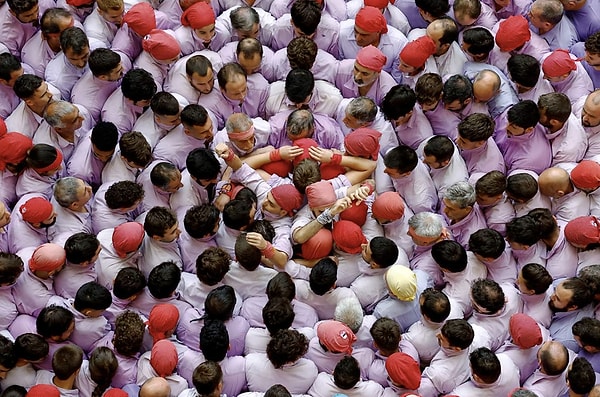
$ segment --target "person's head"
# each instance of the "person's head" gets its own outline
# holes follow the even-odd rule
[[[531,133],[540,120],[540,112],[536,104],[530,100],[525,100],[517,103],[509,108],[507,115],[508,124],[507,127],[507,134],[509,138],[513,136],[520,136],[526,134]]]
[[[563,49],[557,49],[544,58],[542,65],[542,70],[544,74],[544,78],[552,84],[556,84],[566,80],[572,72],[577,70],[577,66],[576,59],[573,59],[568,51]]]
[[[142,40],[142,49],[156,62],[161,65],[169,66],[176,62],[179,58],[181,52],[181,48],[177,39],[166,31],[158,29],[152,29],[149,34],[145,35]]]
[[[159,92],[153,96],[150,102],[150,107],[154,114],[154,120],[156,124],[166,129],[171,129],[177,126],[181,123],[180,114],[181,109],[178,101],[172,93],[164,92]]]
[[[453,184],[446,189],[443,199],[443,211],[447,218],[452,222],[457,222],[468,216],[471,212],[476,202],[476,196],[475,189],[472,185],[465,181],[460,181]]]
[[[223,372],[220,365],[216,362],[212,361],[205,361],[197,366],[193,371],[192,382],[197,392],[200,396],[218,396],[222,390],[223,384]]]
[[[135,268],[126,267],[118,271],[113,284],[113,294],[118,298],[124,300],[135,300],[139,294],[143,291],[147,284],[145,276],[139,269]]]
[[[320,260],[310,271],[309,281],[311,290],[316,294],[322,296],[328,291],[335,287],[335,284],[337,280],[337,265],[332,259],[327,257]]]
[[[14,346],[14,352],[18,358],[26,361],[29,363],[38,363],[48,355],[49,351],[49,344],[42,336],[34,333],[25,333],[20,335],[15,339]]]
[[[305,336],[296,330],[286,329],[287,330],[282,330],[275,334],[268,343],[266,352],[269,360],[273,366],[277,369],[288,363],[293,363],[300,359],[305,354],[308,349],[308,341]]]
[[[440,75],[436,73],[425,73],[418,78],[414,89],[417,101],[425,113],[426,112],[435,109],[442,97],[444,84]]]
[[[398,124],[404,124],[409,121],[413,113],[413,110],[417,100],[415,92],[407,84],[401,84],[393,87],[385,96],[381,104],[381,110],[387,120],[393,121]]]
[[[275,334],[280,330],[287,329],[291,327],[295,317],[292,305],[288,299],[281,297],[275,297],[268,300],[262,310],[262,316],[264,324],[271,335]]]
[[[417,296],[417,276],[411,269],[406,266],[400,264],[398,265],[390,266],[387,270],[384,276],[388,292],[390,297],[405,302],[409,302],[414,301]]]
[[[125,356],[133,356],[140,351],[142,345],[145,332],[145,327],[144,322],[138,314],[130,310],[127,310],[116,317],[115,324],[114,336],[112,341],[116,352]]]
[[[235,230],[244,230],[252,223],[256,209],[256,205],[245,200],[235,199],[228,202],[223,209],[223,222],[225,226]]]
[[[290,393],[283,385],[279,384],[275,384],[265,391],[264,397],[291,397]]]
[[[3,335],[0,335],[0,379],[5,379],[7,374],[11,369],[15,367],[18,358],[16,354],[15,355],[14,343]]]
[[[364,315],[362,307],[359,300],[353,296],[339,300],[335,308],[333,320],[340,322],[346,325],[352,332],[357,333],[360,329],[363,323]]]
[[[492,280],[484,279],[477,279],[472,283],[470,292],[472,305],[473,305],[473,310],[484,315],[494,315],[504,308],[505,304],[505,295],[502,289],[498,283]]]
[[[517,92],[521,94],[528,92],[536,86],[538,82],[541,70],[540,64],[538,60],[532,56],[527,54],[514,54],[508,59],[507,66],[510,79],[515,85]]]
[[[57,379],[64,381],[77,375],[83,362],[84,355],[83,350],[78,346],[73,344],[69,344],[59,348],[54,354],[52,360],[52,369]]]
[[[50,305],[41,310],[36,320],[36,332],[47,340],[51,340],[55,342],[62,342],[68,339],[72,333],[75,327],[75,322],[73,313],[64,307],[55,305]]]
[[[303,138],[311,138],[314,132],[315,124],[313,113],[306,109],[296,109],[289,114],[286,123],[286,132],[289,139],[293,141]]]
[[[477,181],[475,185],[476,199],[477,202],[480,207],[488,207],[497,204],[502,198],[506,189],[507,183],[507,178],[501,171],[494,170],[485,174],[480,178]]]
[[[118,210],[122,212],[128,212],[134,210],[139,204],[143,198],[144,194],[143,188],[137,183],[129,181],[120,181],[111,185],[107,190],[105,194],[105,200],[108,207],[113,210]]]
[[[460,351],[469,348],[474,338],[474,331],[470,324],[465,319],[451,319],[446,321],[441,329],[441,332],[437,336],[440,347],[451,350]]]
[[[443,293],[432,288],[426,288],[421,294],[419,299],[420,309],[423,318],[433,323],[440,324],[444,322],[448,317],[450,313],[450,301],[446,294]]]
[[[345,110],[343,122],[346,127],[353,130],[363,127],[367,127],[371,125],[377,116],[378,108],[374,101],[370,98],[362,96],[352,99],[348,104]]]
[[[247,6],[242,6],[234,9],[230,14],[231,27],[234,29],[240,41],[246,38],[250,38],[257,39],[260,31],[260,22],[259,15],[254,8]]]
[[[209,59],[202,55],[195,55],[186,60],[186,76],[190,84],[191,85],[202,94],[207,94],[211,92],[214,86],[214,77],[215,77],[212,64]]]
[[[390,150],[384,157],[383,160],[385,167],[384,172],[392,178],[398,179],[409,175],[417,166],[419,160],[416,151],[408,146],[404,145],[400,145]]]
[[[596,32],[588,37],[585,41],[585,61],[595,70],[600,70],[600,32]]]
[[[50,8],[45,11],[40,20],[40,25],[42,37],[54,53],[58,53],[61,49],[60,44],[60,34],[66,29],[73,26],[74,20],[70,12],[63,8],[55,7],[57,8]]]
[[[260,249],[250,244],[246,239],[246,234],[242,233],[236,239],[234,248],[235,254],[236,259],[241,266],[248,271],[252,271],[257,269],[261,262],[262,255]]]
[[[566,279],[559,284],[557,286],[548,303],[550,308],[554,312],[564,312],[577,310],[581,309],[592,302],[592,293],[584,281],[576,277]]]
[[[212,141],[214,136],[213,131],[214,127],[212,121],[205,108],[197,104],[189,104],[181,111],[180,116],[181,122],[184,128],[184,133],[187,135],[199,140]]]
[[[224,285],[214,289],[207,295],[204,306],[205,316],[207,318],[225,321],[231,319],[236,303],[236,298],[234,289],[230,286]]]
[[[311,159],[304,159],[297,164],[294,168],[293,172],[292,179],[294,185],[301,194],[305,194],[307,187],[321,180],[321,176],[319,164],[315,160]]]
[[[507,178],[506,193],[509,198],[518,203],[524,203],[532,199],[538,192],[538,181],[531,174],[523,172],[524,173],[517,173],[512,175]]]
[[[57,134],[67,139],[71,139],[74,135],[75,131],[83,125],[84,117],[82,116],[78,107],[68,102],[60,100],[50,102],[44,112],[44,120],[55,130]]]
[[[593,389],[596,382],[596,375],[594,369],[591,364],[586,358],[580,357],[576,357],[570,366],[567,372],[567,383],[571,391],[580,395],[586,395]]]
[[[184,226],[185,230],[192,238],[197,239],[209,238],[216,234],[220,220],[220,212],[213,204],[203,204],[201,205],[192,207],[186,211],[184,219]]]
[[[234,113],[228,117],[225,123],[225,128],[229,139],[232,144],[240,150],[244,152],[251,152],[254,148],[256,141],[254,126],[251,118],[247,115],[243,113]]]
[[[215,25],[216,18],[214,10],[210,4],[206,2],[201,1],[199,2],[195,2],[185,9],[181,17],[181,21],[182,25],[188,27],[192,30],[197,39],[201,40],[207,46],[215,36],[216,32]]]
[[[565,371],[569,363],[569,355],[568,350],[561,342],[555,341],[546,341],[539,349],[537,355],[540,370],[544,374],[551,376],[559,375]]]
[[[99,48],[91,51],[88,62],[90,70],[95,77],[101,80],[115,82],[119,80],[123,77],[124,69],[119,54],[107,48]]]
[[[493,49],[495,44],[493,35],[488,29],[481,27],[475,27],[465,30],[463,33],[461,46],[464,52],[476,62],[485,62]]]
[[[237,63],[232,63],[224,64],[217,74],[217,78],[221,92],[225,97],[232,101],[236,101],[243,102],[248,94],[247,79],[247,75],[243,68]]]
[[[370,329],[370,333],[375,347],[386,357],[398,351],[398,347],[401,339],[401,328],[397,322],[387,317],[381,317],[374,322]]]
[[[501,83],[501,78],[495,71],[486,69],[479,72],[475,77],[473,81],[473,97],[476,102],[481,103],[487,103],[499,94]]]
[[[110,386],[113,378],[118,368],[119,363],[113,351],[109,347],[101,346],[93,350],[89,357],[89,365],[90,377],[96,384],[96,386],[92,392],[91,397],[101,397]]]
[[[77,68],[82,69],[86,67],[90,54],[89,40],[85,32],[80,27],[69,27],[60,33],[60,46],[68,63]]]
[[[7,0],[8,6],[8,10],[19,22],[23,24],[27,24],[31,23],[32,25],[37,26],[39,22],[38,20],[39,16],[39,9],[38,0]]]
[[[541,237],[537,222],[531,217],[526,215],[512,219],[506,225],[506,239],[513,250],[525,250],[539,241]]]
[[[469,248],[478,258],[484,262],[490,262],[500,257],[504,253],[506,246],[506,242],[500,233],[493,229],[481,229],[471,234],[469,241]]]
[[[591,265],[585,267],[579,271],[578,276],[581,280],[585,282],[588,286],[593,296],[593,301],[598,301],[600,294],[600,265]]]
[[[144,225],[144,229],[148,236],[157,241],[169,243],[175,241],[181,232],[179,228],[179,225],[176,214],[171,210],[169,208],[156,206],[150,209],[145,218]]]
[[[197,257],[196,264],[196,274],[200,281],[205,284],[211,286],[215,285],[220,282],[229,270],[230,266],[231,258],[227,252],[220,248],[216,247],[210,247],[205,250]]]
[[[0,54],[0,84],[7,86],[12,88],[14,85],[17,78],[21,76],[24,72],[23,68],[21,64],[17,58],[9,52]]]
[[[55,185],[54,190],[54,197],[55,199],[61,207],[77,212],[85,211],[85,207],[93,195],[91,186],[90,186],[81,179],[74,177],[66,177],[58,180]]]
[[[239,42],[236,49],[237,59],[238,62],[247,75],[251,75],[260,71],[263,57],[263,48],[261,43],[255,38],[248,37],[242,39]],[[237,10],[245,7],[239,7]]]
[[[425,21],[430,23],[433,21],[443,17],[447,14],[450,9],[449,1],[445,0],[438,0],[430,1],[420,0],[416,0],[415,3],[418,9],[421,16]]]
[[[492,384],[497,381],[501,373],[501,364],[496,354],[486,347],[480,347],[469,354],[469,360],[473,379],[484,384]]]
[[[121,84],[121,90],[124,97],[133,103],[133,105],[142,107],[150,105],[150,101],[156,92],[157,90],[156,84],[151,74],[144,69],[135,68],[128,71],[123,77]]]
[[[588,95],[584,103],[583,107],[581,111],[581,124],[585,127],[597,127],[600,123],[600,91],[596,90]]]
[[[556,220],[549,209],[545,208],[537,208],[529,211],[528,215],[534,219],[537,223],[541,239],[551,239],[554,234],[558,232],[559,228],[558,224]]]
[[[354,34],[356,44],[360,47],[365,47],[371,45],[378,46],[382,34],[387,33],[388,29],[387,22],[381,11],[377,8],[369,6],[365,6],[355,15]]]
[[[555,132],[560,129],[564,125],[571,114],[571,103],[568,97],[562,93],[555,92],[541,95],[538,100],[538,105],[540,117],[539,122],[541,124],[552,132]]]
[[[140,131],[131,131],[123,134],[119,140],[120,155],[129,167],[139,169],[143,169],[149,164],[152,159],[152,149],[146,139]]]
[[[122,22],[124,11],[124,4],[123,0],[97,0],[96,2],[99,15],[107,22],[119,26]]]
[[[285,92],[288,99],[295,104],[298,109],[306,106],[312,97],[314,86],[314,77],[311,71],[304,69],[293,69],[286,75],[285,86]]]
[[[226,357],[227,351],[229,348],[229,334],[223,321],[216,319],[206,319],[200,333],[200,348],[205,358],[210,361],[220,362]]]
[[[158,299],[162,299],[167,298],[173,295],[181,279],[181,270],[173,261],[168,261],[155,266],[151,271],[148,277],[147,285],[148,289],[152,296]]]
[[[429,212],[421,212],[412,216],[408,221],[409,227],[408,234],[417,246],[431,246],[437,242],[444,238],[445,233],[443,220],[441,216],[437,214]]]
[[[589,353],[596,353],[600,352],[600,320],[590,317],[585,317],[573,324],[572,331],[574,337],[580,347]]]
[[[426,34],[433,40],[436,45],[436,50],[434,54],[436,56],[440,56],[448,52],[452,43],[458,40],[458,26],[455,21],[448,17],[442,17],[431,22],[426,29]]]
[[[112,297],[110,292],[107,288],[96,282],[91,281],[84,284],[77,290],[73,304],[74,308],[88,318],[93,318],[100,317],[106,309],[108,309],[112,303]]]
[[[369,264],[373,268],[386,268],[394,264],[398,259],[399,253],[399,249],[395,242],[387,237],[379,236],[373,238],[367,243],[362,245],[361,255],[363,260]]]
[[[459,148],[463,150],[470,150],[478,148],[484,145],[494,132],[495,123],[491,117],[485,114],[479,113],[475,113],[468,116],[458,124],[458,136],[456,143]]]
[[[17,282],[18,279],[24,269],[24,264],[22,260],[18,255],[9,253],[0,252],[0,287],[12,285]]]
[[[292,39],[287,46],[287,58],[290,65],[291,69],[301,69],[310,70],[315,62],[318,50],[317,44],[313,40],[303,36],[299,36]]]
[[[53,99],[53,95],[50,91],[47,84],[44,80],[37,76],[29,74],[24,74],[16,79],[13,89],[16,95],[25,102],[26,105],[35,113],[39,115],[43,115],[44,111],[48,105]]]
[[[414,40],[406,44],[400,52],[398,56],[399,63],[398,68],[399,71],[408,76],[415,76],[424,71],[427,62],[436,50],[436,44],[429,36],[425,35]]]
[[[47,228],[55,224],[57,216],[51,203],[46,199],[42,197],[32,197],[19,207],[18,209],[22,219],[36,229]]]
[[[147,379],[141,386],[139,392],[139,397],[169,397],[171,394],[171,387],[169,383],[165,378],[158,376]]]
[[[462,111],[473,99],[473,85],[470,80],[463,75],[453,75],[445,82],[442,96],[442,100],[446,109],[451,111],[458,112]]]
[[[150,180],[155,187],[162,192],[173,193],[179,190],[183,185],[181,182],[182,177],[180,171],[172,163],[166,162],[160,162],[153,167],[150,173]]]
[[[28,393],[27,389],[22,386],[18,385],[12,385],[5,388],[0,395],[0,396],[5,397],[26,397],[27,393]],[[55,386],[44,384],[40,384],[42,385],[38,385],[31,387],[37,390],[43,390],[45,396],[49,397],[56,396],[60,396],[58,390]],[[59,394],[47,394],[46,390],[50,390],[53,389]],[[0,371],[0,378],[1,376],[4,371]]]
[[[445,167],[449,164],[454,153],[455,147],[454,143],[446,136],[437,135],[428,140],[423,149],[424,155],[423,162],[431,168],[434,169],[439,169]]]
[[[334,384],[339,388],[343,390],[348,390],[354,387],[360,380],[360,367],[357,359],[351,356],[344,356],[336,365],[333,372],[333,376]]]
[[[543,195],[552,198],[557,199],[572,191],[573,191],[573,186],[568,172],[562,168],[558,167],[551,167],[543,171],[538,178],[539,192]]]
[[[295,297],[295,285],[292,279],[287,272],[280,272],[268,281],[266,289],[267,298],[271,299],[276,297],[285,298],[291,302]]]
[[[211,150],[202,148],[191,150],[186,159],[186,166],[193,180],[205,187],[216,182],[220,171],[220,164],[215,155]]]
[[[317,27],[321,20],[321,7],[313,0],[295,0],[290,9],[291,19],[291,23],[294,29],[294,37],[305,36],[311,39],[314,37]]]
[[[37,277],[44,280],[49,280],[61,271],[64,266],[66,259],[66,255],[62,246],[52,243],[44,243],[35,249],[28,263],[29,270]]]
[[[564,8],[562,4],[559,0],[537,0],[532,3],[528,16],[530,24],[537,28],[540,34],[544,34],[552,29],[562,20],[564,13]]]
[[[113,156],[119,137],[118,128],[111,122],[106,122],[100,121],[94,127],[91,134],[92,152],[93,156],[103,163],[107,163]]]
[[[467,266],[467,254],[465,249],[460,244],[455,241],[445,240],[434,244],[431,250],[431,255],[443,272],[456,273],[464,271]]]

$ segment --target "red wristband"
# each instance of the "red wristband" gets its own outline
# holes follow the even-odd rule
[[[338,153],[334,153],[330,162],[331,165],[340,165],[342,160],[342,155]]]
[[[226,162],[230,162],[231,161],[235,158],[235,154],[233,150],[230,147],[226,158],[225,159]]]
[[[369,188],[369,195],[373,193],[375,190],[375,186],[371,183],[366,181],[361,184],[361,187],[365,187],[365,186]]]
[[[273,162],[282,160],[280,149],[277,149],[270,152],[269,157],[270,161]]]
[[[269,259],[272,258],[275,254],[275,249],[271,243],[269,242],[267,242],[267,246],[262,250],[261,249],[261,253],[265,258]]]

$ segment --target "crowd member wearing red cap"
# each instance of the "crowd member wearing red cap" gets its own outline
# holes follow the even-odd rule
[[[164,82],[167,76],[170,65],[174,64],[180,57],[181,49],[180,44],[174,36],[172,32],[158,29],[154,29],[142,39],[142,46],[143,50],[134,63],[134,67],[144,69],[151,73],[158,88],[162,88]]]
[[[64,165],[62,152],[51,145],[41,143],[35,145],[28,151],[25,161],[28,167],[19,175],[15,189],[17,196],[22,196],[30,193],[41,194],[48,198],[52,197],[52,188],[59,176],[59,172],[63,169]]]
[[[91,41],[95,42],[93,47],[97,47],[110,48],[115,35],[122,22],[125,8],[123,0],[101,0],[96,2],[97,6],[91,14],[84,20],[84,29]]]
[[[436,50],[435,42],[428,36],[423,36],[406,44],[394,61],[391,73],[395,80],[414,88],[419,77],[427,73],[437,73],[437,66],[432,56]]]
[[[115,35],[113,40],[111,49],[116,52],[126,55],[132,63],[142,52],[142,39],[153,30],[157,28],[157,22],[155,12],[149,3],[142,2],[134,5],[123,15],[123,23]],[[163,25],[158,28],[165,28]]]
[[[383,396],[384,392],[383,387],[374,381],[370,380],[361,380],[365,378],[360,376],[360,364],[356,358],[352,356],[346,356],[336,364],[332,374],[328,372],[320,372],[308,393],[310,395],[316,397],[339,396],[341,395],[350,397],[371,396]]]
[[[378,8],[370,6],[364,6],[356,15],[354,20],[350,19],[343,22],[340,26],[339,47],[340,59],[349,59],[356,58],[360,49],[371,45],[383,51],[387,59],[384,63],[386,71],[391,72],[392,64],[393,61],[407,41],[406,36],[396,28],[388,24],[383,14]]]
[[[29,194],[22,197],[15,205],[15,210],[19,213],[13,216],[7,232],[8,248],[8,252],[15,253],[27,247],[36,246],[49,242],[55,233],[52,227],[56,221],[56,213],[50,201],[38,194]]]
[[[219,51],[228,40],[226,27],[221,22],[216,20],[215,13],[210,4],[201,1],[193,4],[182,13],[181,18],[181,25],[175,32],[175,36],[181,47],[181,51],[184,56],[190,54],[199,49],[209,49],[213,51]]]
[[[60,397],[60,393],[56,386],[48,384],[38,384],[30,388],[25,397]]]
[[[451,18],[442,18],[433,20],[427,27],[426,35],[432,39],[436,46],[434,57],[440,76],[462,74],[463,67],[467,59],[457,42],[458,36],[458,26]]]
[[[392,77],[385,71],[383,71],[388,59],[379,49],[371,45],[369,45],[360,49],[356,55],[356,60],[346,59],[340,62],[335,83],[337,87],[345,98],[351,98],[359,96],[366,96],[372,99],[377,103],[380,103],[385,95],[396,83]]]
[[[411,29],[411,26],[406,15],[395,5],[395,1],[383,0],[351,0],[346,3],[347,13],[347,17],[353,20],[362,7],[367,6],[378,8],[383,13],[388,25],[394,27],[404,34],[407,35]]]
[[[589,76],[583,67],[580,61],[566,50],[561,49],[557,49],[547,56],[542,63],[542,69],[544,74],[544,78],[550,82],[555,91],[567,95],[573,104],[581,98],[591,93],[593,89],[593,84]]]
[[[415,391],[419,388],[421,381],[421,372],[418,364],[412,357],[405,353],[397,352],[388,357],[385,364],[386,370],[390,377],[392,389],[399,394],[404,392]]]
[[[7,127],[4,120],[0,119],[0,177],[2,180],[2,189],[0,189],[0,200],[11,205],[18,199],[15,192],[18,174],[25,166],[25,161],[28,152],[33,145],[32,139],[20,133],[12,132],[7,132]]]
[[[362,246],[368,242],[362,231],[360,226],[353,222],[348,220],[340,220],[333,223],[332,235],[334,246],[334,253],[338,259],[338,271],[337,286],[348,287],[360,274],[359,264],[360,258],[357,254],[362,252]],[[341,213],[343,214],[350,210],[349,209]]]
[[[163,339],[156,342],[150,351],[148,351],[141,356],[138,363],[138,370],[137,383],[141,384],[153,377],[158,376],[164,378],[169,384],[171,392],[170,397],[176,397],[188,387],[187,382],[184,378],[177,374],[176,369],[179,360],[177,350],[173,342]]]

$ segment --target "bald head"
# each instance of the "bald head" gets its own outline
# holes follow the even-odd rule
[[[567,368],[569,361],[569,354],[567,348],[562,343],[554,341],[548,341],[541,346],[538,352],[538,361],[542,372],[548,375],[559,375]]]
[[[161,377],[153,377],[144,382],[140,389],[139,397],[170,397],[171,390],[167,380]]]
[[[539,189],[541,194],[549,197],[556,198],[560,197],[572,191],[573,187],[568,172],[561,168],[557,167],[552,167],[543,171],[540,175],[538,181]]]
[[[478,102],[486,103],[494,97],[499,91],[501,83],[501,80],[497,73],[491,70],[486,69],[478,73],[473,82],[473,91],[475,99]]]

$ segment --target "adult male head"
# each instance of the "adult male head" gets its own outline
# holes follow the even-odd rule
[[[597,127],[600,123],[600,90],[595,90],[587,96],[581,111],[581,122],[584,127]]]
[[[86,205],[92,197],[92,188],[81,179],[73,177],[66,177],[58,180],[55,185],[54,190],[54,196],[59,205],[72,211],[77,212],[87,212]]]
[[[455,112],[461,112],[467,105],[473,101],[473,83],[463,75],[452,75],[444,84],[442,96],[442,100],[446,109]]]
[[[353,99],[349,102],[346,108],[344,117],[342,121],[347,128],[354,130],[363,127],[369,127],[376,118],[378,110],[377,106],[371,98],[362,96]]]
[[[456,143],[459,148],[464,151],[473,150],[485,145],[489,138],[493,136],[495,124],[492,118],[485,114],[479,113],[475,113],[468,116],[458,124],[458,138],[456,139]]]
[[[94,157],[104,163],[108,162],[112,157],[115,151],[116,146],[118,142],[118,131],[115,125],[110,122],[98,122],[92,130],[91,136],[92,150]]]
[[[443,211],[451,223],[456,223],[467,217],[472,211],[476,201],[476,195],[474,187],[467,182],[463,181],[459,181],[448,187],[444,194],[443,203],[444,204]]]
[[[121,84],[121,89],[124,97],[135,106],[142,107],[150,106],[150,101],[156,92],[157,90],[156,84],[151,74],[147,70],[135,68],[128,71],[123,77]]]
[[[123,67],[120,56],[115,52],[109,49],[103,48],[98,48],[91,52],[88,62],[90,70],[95,77],[101,80],[108,81],[119,81],[123,76]]]
[[[552,376],[561,374],[567,367],[569,363],[569,356],[568,349],[561,343],[557,341],[547,341],[538,349],[537,357],[540,370],[544,374]]]
[[[140,184],[129,181],[119,181],[112,184],[107,190],[105,194],[105,200],[108,207],[112,210],[122,213],[126,213],[135,210],[142,200],[144,195],[144,191]]]
[[[549,134],[556,132],[562,128],[571,114],[572,107],[569,98],[563,93],[555,92],[541,95],[538,100],[538,106],[540,114],[540,118],[539,123],[548,129]]]
[[[385,96],[381,104],[381,109],[386,119],[394,122],[398,125],[404,124],[408,122],[412,116],[416,101],[416,96],[413,90],[407,84],[401,84],[393,87]]]
[[[552,198],[557,199],[573,191],[573,185],[567,171],[559,167],[552,167],[543,171],[540,175],[538,180],[539,190],[542,195]]]
[[[508,124],[506,128],[507,134],[509,137],[514,136],[520,136],[526,134],[530,134],[538,123],[540,118],[539,109],[533,100],[524,100],[515,104],[508,109],[507,116]]]
[[[310,0],[296,0],[292,5],[290,12],[291,16],[291,23],[294,30],[294,37],[305,36],[313,40],[316,33],[316,30],[321,20],[321,9],[317,2]]]
[[[230,14],[230,19],[232,27],[237,35],[238,39],[241,41],[246,38],[250,38],[257,39],[259,35],[261,26],[260,23],[259,15],[255,9],[249,6],[242,6],[233,10]]]
[[[27,24],[32,24],[37,26],[39,22],[38,20],[39,16],[39,9],[38,0],[7,0],[9,11],[20,23]]]
[[[159,92],[153,96],[150,102],[150,107],[154,114],[154,120],[156,125],[166,130],[170,130],[176,127],[181,123],[180,114],[181,110],[180,105],[177,99],[172,93],[164,92]]]
[[[384,237],[375,237],[367,243],[361,245],[361,258],[372,268],[387,268],[392,265],[397,261],[399,253],[398,246],[391,239]]]
[[[408,221],[409,227],[408,234],[416,245],[425,247],[432,246],[437,242],[446,238],[447,232],[443,225],[443,221],[440,215],[429,212],[421,212],[412,216]]]
[[[354,65],[353,76],[354,83],[359,87],[363,88],[371,87],[379,77],[379,76],[387,61],[387,57],[377,48],[371,45],[363,47],[357,54]]]
[[[309,70],[313,67],[318,51],[317,44],[312,40],[301,35],[300,37],[296,37],[290,41],[287,47],[287,56],[291,69],[304,69]]]
[[[294,105],[298,109],[304,108],[304,109],[308,108],[308,104],[312,98],[315,82],[314,77],[312,72],[306,69],[293,69],[286,75],[285,86],[285,93],[287,97]]]
[[[436,46],[435,56],[439,56],[448,52],[453,42],[458,41],[458,28],[456,22],[448,17],[442,17],[433,21],[427,26],[426,33],[434,42]]]
[[[182,177],[180,171],[172,164],[168,162],[160,162],[152,168],[150,175],[150,179],[153,185],[160,191],[168,193],[173,193],[179,190],[183,185],[181,182]]]
[[[124,11],[124,4],[123,0],[97,0],[97,6],[98,14],[108,23],[118,26],[120,26],[122,22]]]
[[[473,306],[473,310],[484,315],[493,315],[501,311],[504,307],[506,303],[505,300],[505,296],[503,291],[499,284],[492,280],[484,279],[477,279],[472,283],[471,290],[471,302]]]
[[[574,277],[563,281],[557,286],[548,303],[550,308],[554,312],[567,312],[581,309],[592,302],[592,295],[587,285],[581,279]]]
[[[498,26],[498,30],[496,34],[495,41],[500,51],[513,53],[522,48],[526,42],[528,42],[531,38],[531,31],[529,28],[529,24],[526,18],[521,15],[513,15],[500,22]]]
[[[487,103],[499,93],[501,84],[501,80],[499,75],[495,71],[486,69],[479,72],[475,77],[473,81],[473,96],[476,102],[483,103]]]
[[[237,59],[239,64],[246,73],[248,75],[259,72],[261,66],[263,54],[263,48],[261,43],[255,38],[248,37],[239,41],[236,50]]]
[[[149,237],[160,242],[171,243],[177,239],[181,232],[176,215],[173,211],[167,208],[158,206],[152,208],[147,214],[144,223],[144,229],[148,236]]]
[[[14,86],[16,79],[24,73],[22,65],[16,57],[7,51],[6,53],[0,54],[0,84],[7,86],[12,88]]]
[[[489,53],[494,49],[494,37],[490,31],[486,28],[480,27],[476,27],[465,30],[463,34],[461,47],[464,52],[476,62],[484,62],[488,59]]]
[[[29,74],[25,74],[17,78],[13,87],[15,94],[21,99],[22,99],[31,111],[41,116],[43,115],[46,108],[53,99],[53,95],[49,90],[48,85],[44,80],[37,76]]]
[[[186,166],[193,180],[205,187],[216,183],[220,170],[220,164],[213,152],[207,149],[200,148],[194,150],[189,153],[186,159]]]
[[[450,3],[446,0],[436,0],[432,1],[418,0],[415,3],[421,16],[426,22],[430,23],[440,18],[443,18],[447,14],[450,9]]]
[[[171,393],[171,389],[169,383],[165,378],[161,377],[152,377],[144,382],[140,388],[139,393],[139,397],[169,397]]]
[[[418,79],[414,90],[417,97],[417,101],[423,110],[425,112],[433,110],[438,106],[438,104],[442,97],[443,93],[444,84],[441,77],[436,73],[426,73],[421,76]]]
[[[44,120],[53,128],[56,133],[67,141],[74,142],[75,136],[75,131],[79,129],[83,124],[84,118],[81,114],[78,107],[69,102],[60,100],[51,102],[46,108],[44,112]]]
[[[53,208],[51,203],[43,197],[33,197],[24,202],[18,209],[18,210],[21,215],[22,219],[36,229],[43,228],[47,228],[53,225],[56,221],[56,213]]]
[[[60,47],[65,57],[70,64],[79,69],[83,69],[87,64],[90,53],[89,41],[84,31],[78,27],[69,27],[60,34]]]
[[[60,41],[60,34],[66,29],[73,26],[74,20],[71,14],[63,8],[57,8],[49,8],[45,11],[41,18],[40,24],[43,41],[44,39],[55,54],[61,50]]]
[[[446,136],[435,136],[428,140],[423,149],[424,153],[423,162],[432,169],[440,169],[448,166],[454,154],[455,146],[453,142]]]
[[[481,347],[470,353],[469,358],[471,369],[472,377],[474,381],[484,384],[492,384],[497,381],[501,374],[501,367],[500,362],[496,354],[486,347]]]
[[[521,94],[531,91],[536,86],[538,82],[541,69],[539,61],[531,55],[525,54],[514,54],[509,59],[507,63],[508,72],[508,76],[514,84],[518,93]]]
[[[212,65],[209,59],[202,55],[195,55],[186,60],[186,75],[189,82],[192,86],[202,94],[208,94],[213,90],[214,84],[214,74]]]
[[[400,145],[391,150],[385,155],[384,159],[385,170],[383,171],[392,178],[398,179],[409,176],[411,173],[417,166],[419,160],[415,150],[405,145]]]
[[[245,114],[241,113],[234,113],[226,120],[225,127],[229,140],[236,148],[245,153],[252,152],[256,141],[252,119]]]
[[[158,29],[154,29],[142,39],[142,49],[147,52],[153,60],[162,65],[170,65],[176,62],[179,58],[181,52],[181,48],[178,41],[170,34],[165,31]]]
[[[388,29],[387,22],[381,11],[375,7],[367,6],[361,9],[356,15],[355,19],[354,32],[356,43],[359,47],[365,47],[371,45],[377,48],[381,39],[381,35],[387,33]]]
[[[220,89],[223,96],[232,101],[242,103],[248,94],[247,79],[247,75],[243,68],[237,63],[227,63],[218,72],[217,77]]]
[[[414,76],[420,73],[424,70],[426,63],[430,56],[434,54],[436,50],[436,43],[428,36],[423,36],[406,44],[399,54],[399,64],[398,69],[409,76]]]
[[[591,67],[597,71],[600,71],[600,32],[596,32],[588,37],[585,42],[585,60]]]
[[[181,112],[180,116],[184,131],[185,134],[199,140],[204,140],[205,144],[213,140],[214,134],[214,127],[212,121],[204,107],[196,104],[189,104]]]
[[[552,29],[562,20],[564,13],[564,8],[562,4],[559,0],[535,0],[531,6],[528,16],[531,25],[538,29],[540,35],[543,35]]]

